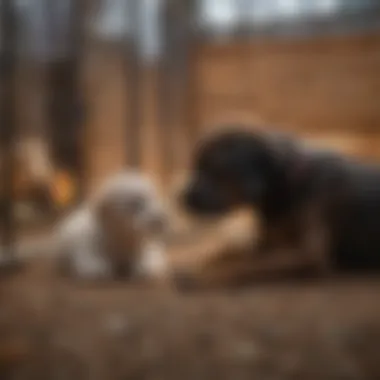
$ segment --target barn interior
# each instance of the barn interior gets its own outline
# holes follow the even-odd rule
[[[50,236],[55,223],[82,201],[110,174],[127,167],[136,167],[151,175],[172,209],[179,238],[173,240],[168,253],[174,265],[198,269],[206,258],[226,250],[243,250],[259,231],[257,217],[249,213],[232,215],[207,227],[183,215],[175,202],[176,189],[186,178],[190,158],[199,138],[218,122],[239,121],[271,126],[290,133],[311,144],[333,149],[366,162],[380,161],[380,7],[377,0],[111,0],[30,0],[0,0],[0,171],[1,178],[0,379],[176,379],[180,378],[261,379],[380,379],[380,367],[377,359],[380,348],[380,309],[377,302],[380,286],[378,278],[334,278],[322,281],[307,279],[254,284],[242,289],[215,289],[187,294],[156,286],[124,282],[81,284],[60,278],[55,274]]]

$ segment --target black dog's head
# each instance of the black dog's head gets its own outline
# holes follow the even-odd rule
[[[282,181],[294,149],[292,140],[278,135],[270,135],[266,133],[252,132],[237,126],[232,126],[225,131],[203,141],[200,145],[195,155],[192,169],[194,174],[183,196],[184,205],[190,212],[200,215],[219,215],[241,206],[260,205],[268,191]]]

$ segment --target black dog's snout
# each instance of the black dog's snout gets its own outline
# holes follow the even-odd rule
[[[187,189],[186,189],[182,195],[181,199],[181,203],[185,206],[185,208],[190,210],[198,208],[202,203],[202,197],[191,187]]]
[[[196,214],[210,214],[221,213],[226,210],[227,205],[222,196],[215,188],[209,184],[205,183],[201,181],[197,181],[189,186],[185,191],[182,196],[182,203],[185,208],[190,212]]]

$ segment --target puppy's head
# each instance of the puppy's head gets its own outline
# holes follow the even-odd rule
[[[127,171],[111,177],[94,197],[94,207],[98,220],[105,224],[115,232],[120,231],[121,235],[129,232],[140,235],[159,234],[164,232],[167,222],[167,218],[153,182],[139,172]]]
[[[263,132],[252,132],[246,128],[232,125],[224,128],[224,130],[202,141],[194,157],[192,170],[194,174],[183,195],[183,203],[190,212],[200,215],[213,215],[217,216],[239,207],[260,205],[268,191],[278,183],[282,181],[288,165],[294,158],[295,147],[292,140],[284,136],[270,134]]]

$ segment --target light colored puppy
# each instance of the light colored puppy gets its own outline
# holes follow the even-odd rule
[[[119,173],[107,179],[97,192],[85,203],[72,213],[58,226],[57,232],[59,259],[59,265],[65,272],[80,278],[89,279],[102,279],[118,277],[156,279],[167,277],[168,266],[165,253],[164,234],[167,224],[167,216],[154,184],[145,175],[133,170]]]

